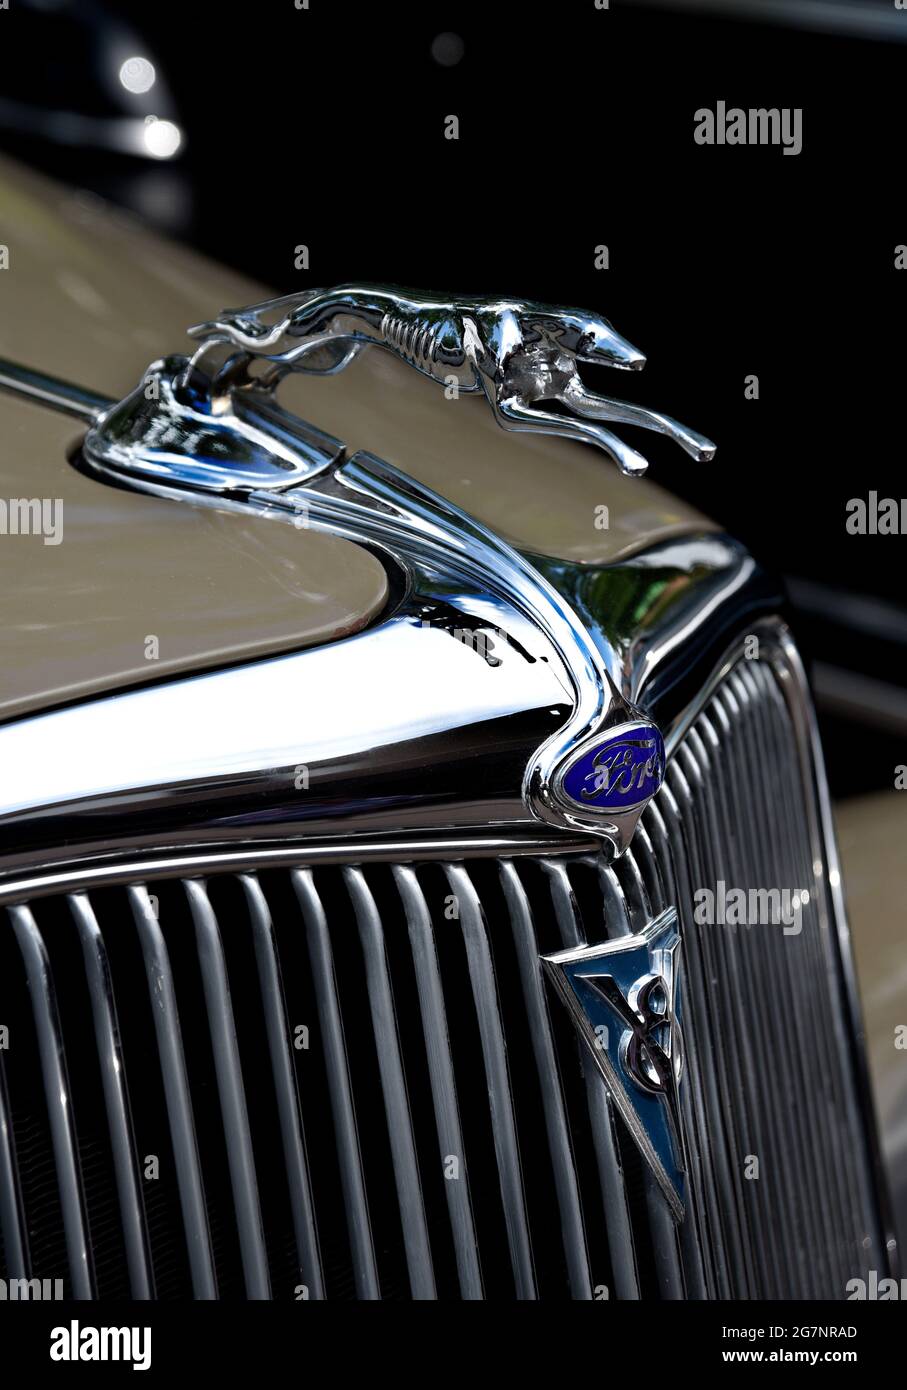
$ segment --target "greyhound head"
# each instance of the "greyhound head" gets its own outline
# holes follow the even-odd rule
[[[640,370],[645,366],[645,355],[617,332],[604,316],[572,309],[547,309],[529,315],[526,326],[536,330],[543,340],[560,351],[579,361],[627,370]]]

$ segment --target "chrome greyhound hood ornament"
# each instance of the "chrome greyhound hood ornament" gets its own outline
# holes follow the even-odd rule
[[[279,405],[275,392],[283,377],[293,371],[323,374],[339,371],[368,344],[384,347],[440,384],[485,394],[504,428],[554,433],[595,443],[631,475],[643,472],[647,463],[599,422],[614,419],[666,433],[697,457],[711,457],[715,446],[667,417],[592,394],[580,381],[577,362],[595,362],[634,370],[644,364],[642,355],[598,316],[515,301],[443,301],[379,288],[347,287],[275,300],[221,316],[190,331],[201,341],[194,356],[176,355],[155,361],[130,396],[95,413],[81,452],[88,467],[99,475],[170,497],[202,492],[221,505],[254,505],[376,545],[411,576],[431,556],[431,566],[480,578],[483,592],[502,594],[509,611],[529,616],[562,666],[573,705],[572,716],[541,743],[526,765],[521,799],[534,817],[560,830],[595,835],[621,854],[664,775],[665,753],[661,732],[615,685],[600,651],[565,596],[540,572],[536,559],[519,553],[470,517],[408,476],[374,458],[362,479],[364,453],[348,458],[345,446]],[[566,403],[572,414],[558,416],[535,407],[540,398]]]
[[[660,413],[594,393],[582,382],[577,365],[583,363],[638,371],[646,358],[598,314],[522,301],[473,298],[449,299],[381,287],[345,286],[278,298],[221,315],[188,331],[200,342],[193,356],[173,355],[152,363],[137,389],[97,420],[85,443],[86,456],[96,465],[182,487],[232,494],[262,489],[283,491],[305,481],[337,459],[341,445],[280,406],[275,391],[289,372],[328,375],[342,370],[368,345],[386,349],[449,391],[485,394],[498,423],[506,430],[550,434],[592,444],[603,450],[627,476],[642,475],[648,466],[646,459],[612,432],[605,422],[636,426],[669,436],[698,461],[713,458],[716,448],[707,438]],[[560,404],[563,414],[541,407],[540,402]]]
[[[184,391],[194,390],[214,401],[241,385],[251,385],[251,366],[262,359],[270,365],[255,387],[271,391],[286,372],[332,373],[341,370],[367,345],[383,347],[448,389],[485,395],[499,424],[506,430],[546,433],[590,443],[602,449],[628,476],[645,473],[648,461],[606,427],[605,422],[636,426],[669,436],[696,460],[711,460],[716,448],[710,440],[663,414],[594,393],[584,385],[577,367],[582,363],[639,371],[647,359],[599,314],[520,300],[446,297],[385,287],[352,285],[294,294],[237,310],[224,310],[217,318],[188,330],[202,342],[183,378]],[[540,402],[559,403],[564,414],[541,408]]]

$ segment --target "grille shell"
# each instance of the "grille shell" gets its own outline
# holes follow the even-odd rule
[[[49,894],[12,906],[0,931],[0,1021],[10,1026],[11,1047],[0,1055],[0,1264],[6,1276],[66,1277],[68,1290],[84,1297],[363,1298],[844,1297],[846,1280],[884,1266],[825,865],[814,857],[815,804],[782,677],[769,663],[741,662],[722,681],[674,750],[664,787],[644,813],[631,850],[613,866],[592,855],[310,867],[300,847],[298,866],[193,879],[100,884],[68,896]],[[691,1153],[687,1217],[678,1229],[541,974],[538,954],[630,932],[672,902],[680,914],[685,966],[685,1128]],[[801,933],[785,936],[779,926],[697,926],[692,893],[721,879],[740,888],[807,888]],[[759,1159],[759,1178],[745,1177],[746,1156]]]

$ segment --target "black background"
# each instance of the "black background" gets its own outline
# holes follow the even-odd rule
[[[665,410],[717,440],[715,462],[696,465],[667,441],[640,436],[654,478],[694,502],[744,540],[767,567],[823,586],[794,621],[807,655],[904,684],[906,646],[847,616],[848,594],[867,594],[897,629],[903,621],[903,536],[851,536],[844,530],[848,498],[902,495],[903,306],[907,274],[894,269],[895,247],[907,239],[904,177],[906,43],[872,41],[620,3],[603,12],[590,0],[514,4],[315,1],[303,12],[290,1],[155,0],[153,5],[44,5],[15,12],[0,18],[0,91],[24,101],[86,111],[112,110],[98,75],[106,60],[88,39],[127,24],[166,80],[185,139],[184,152],[167,166],[97,151],[65,149],[20,133],[5,140],[9,153],[106,194],[279,292],[360,279],[476,293],[507,293],[599,310],[649,357],[642,377],[620,377],[620,394]],[[803,152],[793,158],[777,147],[702,147],[693,142],[694,112],[722,100],[730,106],[803,108]],[[848,728],[826,720],[833,787],[844,792],[891,786],[894,764],[905,760],[901,736],[868,730],[860,760],[850,757]],[[462,61],[447,69],[432,59],[432,40],[452,30],[466,45]],[[298,244],[309,246],[310,271],[293,268]],[[448,114],[459,116],[460,140],[443,138]],[[595,247],[609,247],[610,269],[594,269]],[[745,377],[759,377],[760,399],[744,399]],[[588,372],[592,387],[615,389],[606,372]]]

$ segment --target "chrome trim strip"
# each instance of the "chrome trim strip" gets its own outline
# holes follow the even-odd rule
[[[404,863],[540,854],[563,855],[596,848],[595,841],[508,836],[466,836],[451,832],[449,836],[430,834],[422,837],[392,838],[376,841],[346,837],[330,843],[313,843],[303,836],[285,840],[279,847],[250,845],[248,840],[211,847],[207,844],[167,847],[144,858],[136,856],[133,848],[101,855],[79,855],[61,862],[48,862],[41,873],[13,874],[0,886],[0,906],[103,884],[125,884],[141,879],[206,875],[221,870],[240,872],[285,866],[375,862]]]
[[[0,359],[0,390],[32,400],[41,405],[77,418],[90,425],[95,425],[114,404],[110,398],[11,361]]]

